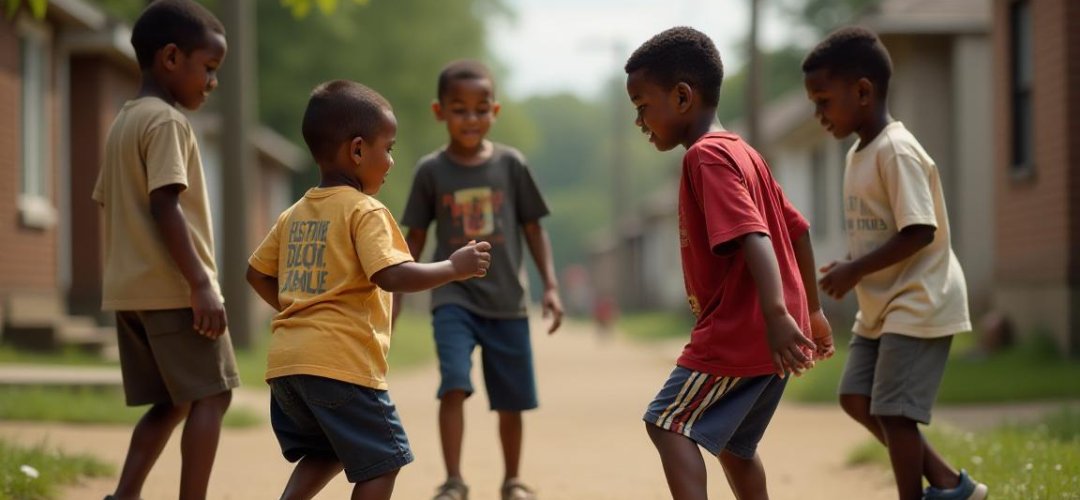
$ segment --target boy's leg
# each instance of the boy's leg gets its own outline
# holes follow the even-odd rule
[[[440,369],[441,380],[437,395],[440,401],[439,414],[439,428],[444,462],[448,478],[460,480],[463,476],[460,468],[464,431],[464,401],[474,392],[470,376],[472,363],[471,359],[472,353],[477,343],[475,331],[476,327],[476,316],[462,307],[454,305],[444,305],[436,308],[433,312],[433,328]]]
[[[441,396],[439,411],[439,427],[442,450],[447,477],[461,479],[462,475],[460,465],[463,445],[464,423],[464,417],[463,404],[468,395],[464,390],[451,390]]]
[[[226,391],[193,402],[183,431],[181,445],[182,464],[179,498],[184,499],[206,499],[208,484],[218,445],[223,417],[231,401],[232,391]]]
[[[745,459],[725,450],[720,454],[719,459],[722,465],[730,487],[738,500],[768,500],[765,471],[760,457],[756,452],[751,459]]]
[[[281,496],[281,500],[307,500],[312,498],[324,488],[329,481],[343,470],[343,464],[334,456],[308,455],[300,460],[294,470]]]
[[[499,430],[504,462],[503,486],[516,483],[520,475],[520,465],[523,447],[523,411],[537,408],[538,402],[528,319],[482,319],[478,322],[477,337],[480,345],[484,376],[491,409],[499,413]]]
[[[138,312],[123,311],[116,313],[118,347],[120,355],[126,403],[131,406],[153,404],[133,429],[131,440],[114,496],[119,500],[139,498],[144,483],[150,471],[166,445],[175,427],[187,417],[191,405],[185,404],[174,405],[159,366],[156,361],[147,330]]]
[[[396,477],[400,469],[397,469],[372,479],[361,482],[355,483],[351,499],[354,500],[390,500],[395,485]]]
[[[519,477],[523,435],[522,413],[518,411],[499,411],[499,430],[505,468],[504,483],[515,478]]]
[[[888,447],[901,496],[910,495],[917,483],[921,499],[923,475],[934,487],[950,488],[959,484],[959,474],[928,445],[918,428],[918,423],[929,424],[933,404],[944,373],[952,337],[925,339],[896,334],[885,334],[880,338],[874,372],[868,413],[877,419],[881,430],[880,438]],[[853,411],[862,411],[858,408],[864,401],[857,399],[846,403]],[[911,470],[917,470],[917,481],[910,480]]]
[[[915,421],[902,416],[879,416],[887,447],[894,475],[897,485],[900,500],[919,500],[923,497],[922,472],[924,457],[923,441]]]
[[[696,442],[682,435],[662,429],[651,423],[646,423],[646,430],[660,456],[668,486],[674,500],[688,500],[707,499],[707,474],[705,464]]]
[[[174,429],[187,415],[189,405],[154,404],[140,420],[134,428],[130,444],[114,496],[117,500],[138,499],[147,476],[167,443]]]

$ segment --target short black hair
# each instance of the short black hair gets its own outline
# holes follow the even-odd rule
[[[490,70],[485,64],[475,60],[464,59],[454,61],[447,64],[440,72],[438,77],[437,92],[437,98],[441,100],[449,88],[451,82],[457,80],[481,80],[485,79],[490,81],[492,85],[492,90],[494,93],[494,79]]]
[[[881,97],[887,96],[889,81],[892,74],[892,63],[889,53],[877,35],[867,28],[856,26],[842,27],[831,33],[823,40],[807,55],[802,64],[802,71],[806,74],[822,69],[832,74],[855,79],[866,78],[879,90]]]
[[[377,92],[366,86],[356,82],[347,80],[333,80],[318,85],[311,94],[302,122],[302,135],[313,157],[318,161],[330,161],[342,143],[358,136],[371,141],[387,121],[386,114],[393,111],[390,103]]]
[[[207,9],[193,0],[156,0],[143,11],[132,28],[131,43],[135,50],[138,63],[144,69],[152,66],[156,52],[172,42],[188,54],[205,42],[207,34],[212,32],[225,36],[225,29],[221,22]]]
[[[668,88],[674,87],[678,82],[685,82],[701,95],[705,103],[714,107],[718,105],[720,89],[723,81],[723,64],[719,53],[713,41],[703,33],[690,27],[680,26],[668,29],[656,35],[637,48],[629,58],[624,67],[627,74],[643,69],[652,80]]]

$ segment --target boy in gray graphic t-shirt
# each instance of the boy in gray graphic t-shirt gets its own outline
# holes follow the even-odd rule
[[[432,291],[433,326],[441,372],[439,421],[448,477],[436,491],[436,500],[462,500],[469,492],[459,468],[464,428],[463,401],[474,392],[470,377],[472,351],[479,344],[491,410],[498,411],[506,469],[501,498],[523,500],[536,497],[518,478],[522,431],[522,411],[537,408],[522,261],[523,242],[528,244],[544,283],[543,309],[545,316],[552,315],[551,334],[560,326],[562,311],[548,237],[538,220],[550,213],[521,154],[513,149],[484,139],[500,108],[494,97],[494,82],[488,68],[475,61],[457,61],[444,68],[439,77],[435,115],[448,126],[449,144],[420,160],[402,222],[408,229],[406,239],[413,256],[418,259],[426,242],[429,224],[436,221],[436,259],[442,259],[456,248],[475,240],[490,242],[492,262],[486,277],[465,282],[454,282]]]

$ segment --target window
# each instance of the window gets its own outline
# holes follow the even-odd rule
[[[48,101],[50,84],[50,51],[48,45],[48,31],[25,20],[19,26],[20,43],[21,97],[20,117],[21,139],[20,195],[18,201],[20,216],[24,226],[43,228],[55,223],[55,211],[50,200],[50,190],[52,159],[49,146],[51,125]]]
[[[1033,173],[1033,131],[1032,108],[1033,57],[1032,42],[1032,24],[1029,0],[1022,0],[1011,4],[1010,13],[1011,106],[1011,173],[1015,176],[1027,176]]]

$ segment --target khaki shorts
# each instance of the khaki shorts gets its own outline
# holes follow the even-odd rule
[[[129,406],[162,403],[177,404],[201,399],[238,387],[239,381],[231,339],[227,331],[219,338],[212,340],[197,333],[193,327],[193,310],[182,309],[143,311],[120,311],[116,312],[118,343],[126,401]]]

